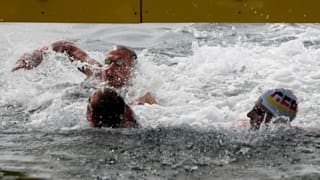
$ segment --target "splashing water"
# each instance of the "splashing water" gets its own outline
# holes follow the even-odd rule
[[[319,155],[319,132],[303,134],[294,130],[249,132],[245,130],[234,131],[230,127],[236,120],[244,118],[262,92],[270,88],[281,87],[292,89],[298,97],[299,107],[298,117],[291,124],[305,128],[320,127],[318,102],[320,83],[319,38],[320,26],[316,24],[151,24],[129,25],[53,24],[17,24],[5,23],[0,25],[0,62],[0,94],[0,140],[1,144],[0,165],[5,170],[27,172],[37,177],[57,179],[112,179],[145,178],[165,179],[172,178],[179,179],[198,178],[205,179],[218,178],[225,179],[244,178],[265,179],[261,177],[273,179],[308,178],[320,178]],[[106,52],[115,44],[128,45],[137,51],[138,61],[129,84],[125,89],[123,96],[128,103],[148,91],[152,92],[159,103],[155,105],[132,106],[142,127],[140,130],[116,130],[104,129],[96,130],[89,127],[85,114],[87,98],[93,88],[88,86],[85,78],[63,54],[50,53],[39,67],[29,71],[23,70],[11,73],[10,69],[18,58],[24,53],[60,39],[67,39],[73,41],[101,64]]]

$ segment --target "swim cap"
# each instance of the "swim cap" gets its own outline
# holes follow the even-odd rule
[[[261,103],[263,105],[271,112],[274,117],[287,117],[291,121],[296,117],[297,109],[298,108],[297,103],[297,99],[296,97],[291,90],[280,88],[282,89],[275,89],[269,90],[264,93],[260,96],[259,100]]]

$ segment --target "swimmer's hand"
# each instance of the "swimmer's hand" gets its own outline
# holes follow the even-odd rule
[[[40,50],[36,50],[32,53],[26,53],[21,56],[17,61],[14,66],[11,70],[11,72],[13,72],[20,69],[25,69],[29,70],[37,66],[41,63],[43,58],[42,56],[42,52]]]
[[[134,100],[133,104],[136,105],[142,105],[146,103],[149,104],[155,104],[157,103],[155,99],[151,94],[150,92],[147,92],[145,95]]]

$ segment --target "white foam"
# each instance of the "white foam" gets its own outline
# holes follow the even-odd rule
[[[265,90],[276,87],[292,88],[299,100],[299,114],[292,124],[310,127],[319,126],[319,111],[318,90],[320,86],[319,62],[320,52],[318,48],[307,48],[302,44],[307,40],[316,40],[320,31],[318,26],[312,25],[304,25],[296,28],[289,25],[262,25],[257,27],[258,30],[264,29],[265,33],[261,32],[258,37],[271,36],[267,38],[275,40],[289,34],[295,38],[285,43],[266,45],[255,43],[247,42],[243,33],[236,37],[236,43],[229,43],[225,38],[230,38],[230,34],[211,30],[200,32],[195,30],[189,31],[195,36],[192,42],[190,55],[182,56],[166,57],[171,64],[159,63],[163,61],[163,56],[157,56],[157,52],[148,50],[164,42],[169,42],[163,37],[172,37],[168,33],[176,33],[183,32],[192,27],[185,28],[177,27],[173,28],[169,25],[160,25],[149,31],[154,36],[142,36],[144,27],[149,25],[134,26],[134,32],[130,32],[130,25],[114,26],[110,25],[106,26],[101,25],[86,27],[79,25],[64,25],[61,31],[55,23],[49,28],[41,25],[7,24],[1,27],[1,37],[6,37],[1,46],[2,51],[0,59],[4,65],[0,67],[1,81],[2,85],[0,103],[5,104],[16,103],[25,107],[26,111],[36,107],[50,105],[39,112],[31,114],[30,119],[26,126],[37,129],[41,128],[54,129],[86,127],[87,123],[85,118],[86,98],[82,97],[75,101],[65,100],[64,96],[68,88],[73,88],[84,80],[84,77],[64,56],[53,54],[36,69],[29,71],[22,70],[10,74],[9,70],[20,55],[41,45],[65,37],[80,39],[87,33],[86,38],[78,41],[83,47],[91,39],[98,39],[102,35],[108,45],[117,42],[117,37],[108,42],[108,37],[103,30],[115,33],[120,37],[126,33],[127,40],[120,38],[121,44],[143,46],[143,42],[136,42],[137,36],[144,38],[146,46],[143,50],[138,52],[139,60],[132,81],[132,86],[128,87],[127,101],[131,102],[135,97],[140,96],[149,91],[155,96],[159,104],[132,107],[143,127],[172,126],[181,126],[185,124],[196,127],[206,128],[217,127],[229,127],[234,120],[244,118],[260,94]],[[106,51],[99,51],[103,43],[99,42],[94,47],[87,47],[89,54],[100,62]],[[210,38],[211,35],[222,43],[205,43],[196,38]],[[61,84],[71,84],[61,88],[55,88]],[[231,30],[231,34],[237,31],[236,27]],[[128,27],[121,33],[120,28]],[[241,27],[242,32],[246,31],[245,27]],[[39,35],[47,34],[44,39]],[[32,34],[31,38],[25,34]],[[161,26],[166,27],[164,32]],[[21,28],[25,28],[21,33]]]

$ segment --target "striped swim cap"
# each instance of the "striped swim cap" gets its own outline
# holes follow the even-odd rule
[[[274,117],[288,118],[291,122],[296,116],[298,107],[297,104],[297,99],[296,97],[291,90],[280,88],[282,89],[275,89],[269,90],[263,93],[259,98],[260,103],[263,105],[271,112]]]

